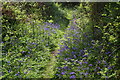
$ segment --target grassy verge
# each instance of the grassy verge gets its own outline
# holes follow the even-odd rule
[[[46,67],[45,72],[43,74],[43,78],[53,78],[55,73],[55,69],[54,69],[56,65],[56,57],[51,54],[51,59],[48,63]]]

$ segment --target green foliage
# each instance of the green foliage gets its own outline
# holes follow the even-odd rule
[[[2,43],[1,41],[2,49],[2,57],[0,60],[2,63],[3,67],[1,67],[3,75],[0,78],[57,78],[93,78],[97,79],[108,78],[118,78],[120,73],[119,65],[120,59],[120,50],[119,52],[120,46],[120,21],[119,23],[120,16],[119,9],[120,3],[107,3],[100,5],[103,3],[55,3],[33,2],[35,3],[29,2],[23,2],[25,3],[17,2],[19,3],[13,2],[3,2],[2,19]],[[57,55],[53,56],[51,53],[56,50],[59,50]]]
[[[45,23],[43,23],[43,20],[38,20],[40,19],[36,16],[38,15],[37,13],[33,13],[34,11],[36,12],[37,10],[35,6],[37,6],[37,3],[24,3],[21,5],[20,5],[21,3],[8,3],[7,5],[6,1],[4,4],[3,2],[3,10],[5,10],[12,11],[11,16],[7,15],[9,14],[3,11],[3,19],[2,17],[3,25],[3,31],[2,38],[3,36],[2,44],[3,48],[2,49],[3,53],[2,56],[3,74],[2,78],[21,78],[19,77],[26,78],[39,78],[44,77],[40,74],[43,74],[45,70],[47,64],[50,60],[50,54],[52,50],[59,49],[58,43],[59,43],[63,35],[63,32],[59,30],[53,28],[48,25],[47,26],[51,31],[53,30],[55,31],[51,32],[48,30],[45,31]],[[33,9],[27,13],[26,5],[27,6],[32,6],[35,5]],[[18,23],[11,24],[14,23],[9,20],[14,19],[15,23],[16,22]],[[12,19],[12,15],[13,13],[15,17],[13,18]],[[32,17],[27,18],[29,17],[27,16],[31,16]],[[16,21],[20,21],[19,23]],[[30,13],[29,14],[29,15],[26,14]],[[29,20],[27,20],[28,18]],[[50,32],[50,36],[49,34]],[[40,15],[39,16],[40,18]],[[58,34],[60,35],[57,35]]]
[[[58,66],[59,66],[57,70],[58,70],[56,78],[72,78],[70,77],[79,78],[94,78],[96,79],[101,78],[99,79],[106,78],[118,78],[119,72],[117,74],[116,72],[120,69],[118,67],[119,63],[117,63],[119,60],[119,56],[118,58],[120,46],[119,43],[119,31],[120,29],[118,28],[119,24],[118,19],[119,19],[118,5],[117,3],[109,3],[105,5],[103,12],[99,13],[96,15],[94,16],[97,16],[101,14],[102,15],[99,20],[101,21],[103,21],[98,24],[97,25],[95,21],[92,22],[90,16],[91,13],[89,13],[91,9],[88,8],[89,5],[81,3],[79,7],[77,8],[80,8],[74,13],[75,17],[75,21],[73,16],[73,21],[69,24],[73,26],[68,26],[68,31],[66,30],[67,37],[65,37],[69,40],[65,42],[65,47],[62,47],[63,51],[62,50],[61,56],[58,61],[59,61]],[[112,13],[114,10],[118,13]],[[78,11],[79,14],[77,14],[77,12]],[[88,13],[88,14],[85,13],[89,12]],[[98,6],[100,6],[99,4]],[[114,8],[113,7],[114,4]],[[81,12],[80,14],[79,12]],[[117,68],[118,70],[116,70]],[[72,23],[73,22],[75,23]],[[115,25],[117,26],[114,26]],[[74,40],[75,39],[77,40]],[[73,75],[75,76],[72,76]]]

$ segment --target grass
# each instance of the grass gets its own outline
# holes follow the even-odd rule
[[[43,78],[53,78],[55,73],[55,69],[54,69],[56,65],[56,60],[57,62],[56,57],[51,54],[51,58],[49,59],[51,59],[48,63],[46,67],[45,72],[43,74]]]

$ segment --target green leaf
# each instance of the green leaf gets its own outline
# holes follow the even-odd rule
[[[116,38],[112,35],[109,37],[109,41],[114,41]]]
[[[9,36],[7,34],[6,37],[4,39],[5,41],[9,40]]]
[[[47,21],[50,23],[51,23],[54,21],[52,20]]]
[[[107,16],[107,14],[102,14],[102,16]]]

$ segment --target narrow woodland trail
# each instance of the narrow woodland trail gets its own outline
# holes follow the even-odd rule
[[[46,66],[45,72],[43,74],[43,78],[53,78],[56,72],[55,69],[57,61],[57,59],[55,55],[51,54],[50,60]],[[68,31],[69,27],[67,27],[62,31],[65,31],[63,32],[67,34],[64,34],[64,38],[68,39],[65,37],[70,37],[71,35],[72,34],[68,32],[69,30]],[[70,26],[70,28],[73,26],[75,26],[75,29],[78,30],[78,27],[72,22],[74,21],[70,21],[70,23],[66,26]],[[65,47],[65,41],[61,41],[64,45]],[[59,53],[58,51],[57,53]],[[63,24],[64,24],[64,23],[63,22]],[[54,52],[53,51],[53,53],[54,53]]]
[[[49,59],[51,59],[47,65],[46,68],[45,72],[43,74],[43,78],[53,78],[55,73],[55,68],[54,70],[56,63],[56,57],[51,54],[51,58]]]
[[[56,53],[56,51],[53,51],[53,54],[50,55],[51,57],[50,57],[50,60],[46,66],[45,72],[42,74],[43,75],[43,78],[53,78],[56,72],[55,70],[56,64],[57,63],[57,58],[56,58],[57,53],[59,53],[59,51],[57,51],[57,53]],[[69,28],[67,28],[65,29],[65,33],[67,33],[65,34],[64,37],[68,36],[68,35],[70,36],[69,34],[71,34],[67,32],[68,31],[67,29]],[[65,46],[65,44],[64,41],[62,41],[64,43],[64,46]],[[55,52],[56,54],[54,54]],[[71,25],[70,25],[71,26]],[[67,34],[67,35],[66,34]],[[52,53],[52,52],[51,52]]]

